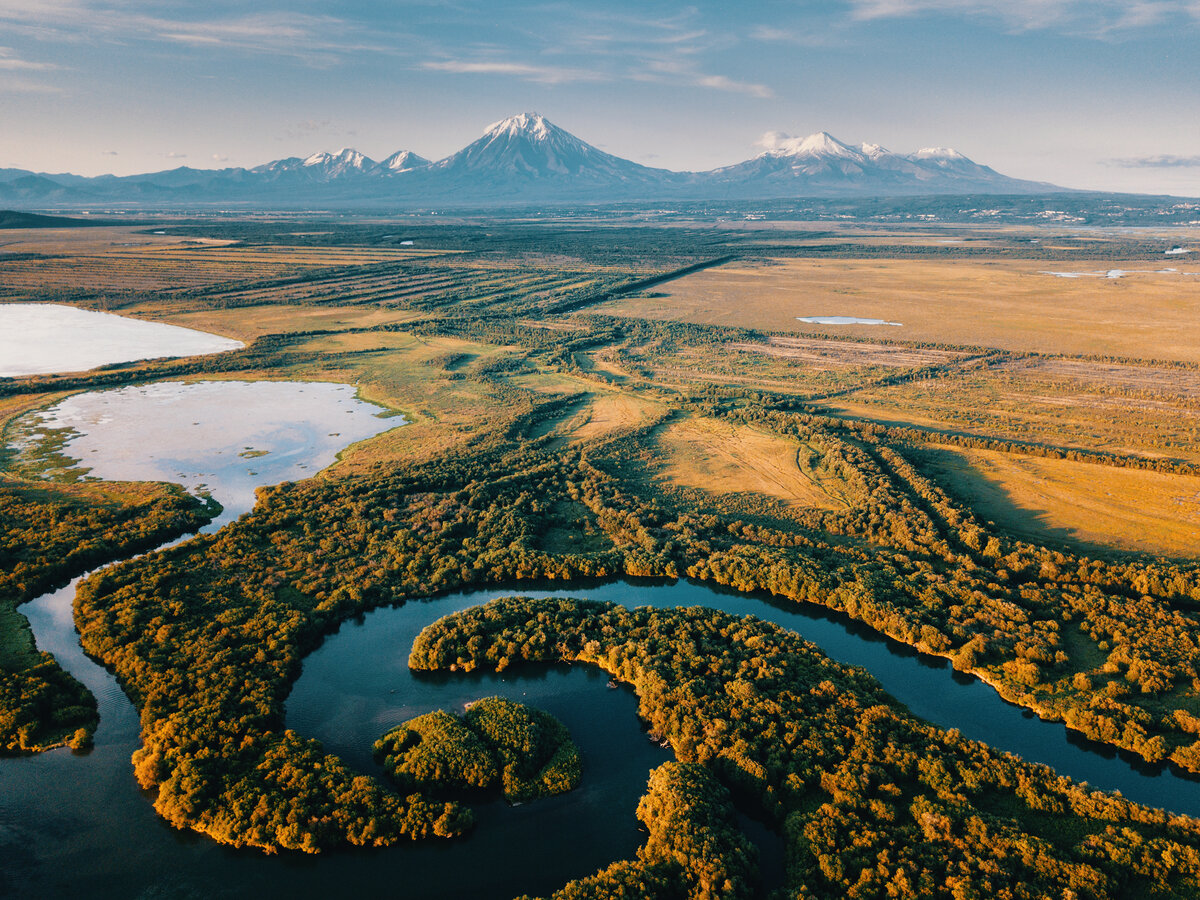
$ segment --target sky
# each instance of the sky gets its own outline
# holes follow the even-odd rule
[[[533,110],[603,150],[643,164],[678,170],[703,170],[749,159],[778,136],[827,131],[849,144],[869,141],[903,153],[931,146],[951,147],[1005,174],[1077,188],[1200,196],[1200,0],[750,0],[678,4],[649,0],[569,2],[354,0],[291,3],[163,0],[0,0],[0,166],[51,172],[134,174],[185,165],[201,168],[244,166],[350,146],[377,160],[403,148],[434,159],[450,154],[508,115]]]

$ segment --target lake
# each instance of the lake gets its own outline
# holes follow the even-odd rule
[[[104,365],[156,358],[214,354],[244,347],[240,341],[176,326],[145,321],[57,304],[24,304],[0,303],[0,377],[80,371]]]

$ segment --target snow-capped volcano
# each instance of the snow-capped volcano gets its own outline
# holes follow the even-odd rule
[[[99,200],[166,203],[248,202],[345,205],[446,203],[468,205],[738,200],[950,194],[1040,194],[1063,190],[1050,185],[1008,178],[954,150],[934,146],[908,154],[894,153],[875,143],[849,144],[824,131],[802,137],[769,134],[765,151],[745,162],[706,172],[687,173],[647,167],[600,150],[535,113],[522,113],[491,124],[482,136],[454,154],[432,163],[408,150],[396,152],[378,164],[353,148],[277,160],[252,169],[182,169],[136,176],[88,178],[11,170],[0,182],[0,197],[42,198],[88,206]]]
[[[549,182],[572,191],[604,185],[655,184],[675,177],[675,173],[649,168],[606,153],[588,144],[536,113],[525,113],[494,122],[481,137],[453,155],[433,164],[431,171],[454,179],[483,180],[482,186],[521,186],[543,185]]]
[[[1049,186],[1011,179],[975,163],[959,152],[945,148],[926,148],[911,154],[893,153],[880,145],[868,142],[855,146],[841,141],[825,131],[802,137],[790,137],[774,134],[768,136],[766,150],[751,160],[705,174],[724,187],[727,196],[800,196],[887,194],[1002,192],[1026,193]]]
[[[764,155],[785,156],[795,158],[844,158],[859,161],[863,155],[860,149],[845,144],[826,132],[819,132],[802,138],[779,138],[774,146],[766,151]]]

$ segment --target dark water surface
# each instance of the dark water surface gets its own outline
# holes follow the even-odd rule
[[[584,754],[584,780],[577,791],[513,808],[498,800],[476,805],[477,828],[464,840],[420,842],[381,850],[336,852],[317,857],[275,856],[220,847],[205,838],[175,831],[160,821],[134,782],[129,757],[137,745],[137,716],[112,677],[81,654],[71,617],[74,584],[23,606],[39,643],[98,696],[102,720],[94,750],[82,757],[65,750],[0,762],[0,897],[184,898],[388,896],[406,898],[509,898],[522,892],[544,893],[634,852],[643,839],[634,812],[650,769],[669,758],[669,752],[648,740],[636,716],[636,700],[626,688],[610,689],[607,676],[590,667],[543,667],[466,675],[413,676],[405,664],[413,638],[425,625],[442,616],[505,594],[588,597],[633,606],[712,606],[737,615],[752,614],[794,629],[839,661],[864,666],[917,715],[1102,788],[1118,790],[1140,802],[1200,816],[1200,784],[1159,768],[1136,766],[1111,751],[1068,736],[1063,726],[1040,721],[1003,701],[988,686],[820,608],[777,603],[689,582],[655,583],[621,582],[572,588],[485,590],[380,610],[345,624],[308,658],[287,704],[287,724],[366,773],[379,773],[369,755],[372,742],[394,724],[434,708],[460,709],[467,701],[497,693],[546,709],[565,723]],[[767,852],[767,869],[779,877],[779,844],[762,827],[743,821]],[[289,456],[281,445],[253,463]]]

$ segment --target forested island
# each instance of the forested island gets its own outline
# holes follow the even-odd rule
[[[523,802],[575,789],[581,779],[581,759],[564,725],[546,713],[497,696],[474,701],[461,718],[442,709],[417,717],[387,732],[374,746],[375,758],[399,785],[446,792],[498,788],[509,802]]]

